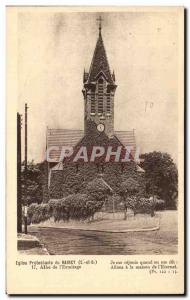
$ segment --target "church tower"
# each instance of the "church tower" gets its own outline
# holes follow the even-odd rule
[[[111,74],[101,33],[101,22],[102,20],[100,16],[98,19],[99,23],[99,34],[94,53],[91,64],[90,69],[88,73],[84,71],[83,80],[84,85],[82,90],[84,97],[84,129],[86,135],[90,130],[89,126],[93,123],[99,133],[104,132],[110,138],[114,133],[114,96],[116,88],[114,72]]]

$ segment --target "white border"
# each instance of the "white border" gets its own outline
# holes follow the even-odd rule
[[[0,153],[1,157],[0,162],[0,189],[1,193],[0,202],[0,229],[2,233],[0,241],[0,250],[1,248],[0,263],[1,268],[0,275],[0,299],[4,299],[8,297],[5,294],[5,249],[5,183],[5,118],[5,99],[6,95],[5,90],[6,83],[5,78],[5,67],[6,57],[5,44],[6,46],[5,37],[5,32],[6,28],[5,23],[5,12],[6,6],[11,5],[15,6],[20,5],[24,6],[28,5],[34,6],[36,5],[41,6],[54,5],[52,6],[61,5],[118,5],[142,5],[151,6],[155,5],[160,6],[183,6],[188,9],[188,13],[189,15],[190,1],[188,0],[172,0],[174,1],[168,0],[157,1],[155,0],[137,1],[121,0],[117,1],[105,0],[95,0],[97,1],[89,0],[84,1],[70,0],[35,0],[31,1],[23,0],[17,1],[19,0],[0,0],[0,54],[0,92],[1,96],[0,107],[0,136],[1,142]],[[187,23],[187,47],[189,50],[189,27]],[[190,186],[190,176],[187,179],[187,187]],[[188,130],[188,142],[190,139],[190,131]],[[186,98],[187,97],[186,101],[189,101],[187,92]],[[188,160],[188,169],[189,171],[190,164]],[[188,109],[189,114],[189,105],[185,105]],[[189,71],[189,59],[187,69]],[[127,297],[133,299],[139,297]],[[188,287],[189,285],[189,280],[190,280],[188,275]],[[189,119],[188,121],[188,129],[189,129]],[[188,205],[188,213],[189,209],[190,205]],[[188,247],[189,245],[189,238],[188,240]],[[188,82],[188,76],[186,81]],[[189,262],[189,259],[186,261]],[[25,297],[22,297],[23,300]],[[189,263],[188,268],[189,270]],[[188,201],[188,195],[187,198]],[[187,218],[188,221],[188,215]]]

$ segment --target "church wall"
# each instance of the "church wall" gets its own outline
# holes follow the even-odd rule
[[[134,161],[124,162],[116,162],[112,160],[109,162],[105,162],[105,157],[106,153],[99,158],[95,162],[91,162],[85,163],[80,160],[74,163],[73,159],[80,148],[84,146],[91,151],[92,151],[93,146],[103,146],[106,150],[108,146],[111,146],[114,151],[118,148],[117,147],[122,145],[118,139],[114,138],[109,138],[104,132],[100,133],[97,131],[95,122],[91,121],[88,121],[88,131],[81,141],[76,145],[73,155],[67,160],[63,162],[63,170],[51,170],[51,181],[50,187],[48,193],[45,194],[49,196],[49,199],[58,199],[73,193],[83,192],[87,182],[91,181],[96,178],[97,178],[98,174],[102,173],[104,179],[113,189],[115,193],[119,193],[120,183],[130,176],[141,182],[143,177],[136,171],[136,165]],[[48,165],[49,171],[55,164],[50,162]],[[43,200],[47,202],[47,197]],[[113,155],[113,159],[115,158]],[[47,183],[46,188],[47,190]]]

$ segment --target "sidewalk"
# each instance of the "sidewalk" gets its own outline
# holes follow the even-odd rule
[[[38,255],[49,255],[48,251],[47,250],[44,246],[45,245],[41,244],[37,237],[33,236],[34,235],[19,233],[17,237],[17,247],[19,254],[23,254]]]

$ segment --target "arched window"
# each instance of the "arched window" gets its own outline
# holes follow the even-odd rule
[[[95,103],[95,94],[93,91],[91,94],[91,113],[95,114],[94,113],[96,112]]]
[[[99,79],[98,84],[98,113],[103,113],[103,87],[104,89],[103,84],[103,79]]]
[[[111,111],[111,97],[109,92],[107,95],[107,100],[106,109],[107,113],[110,113]]]

